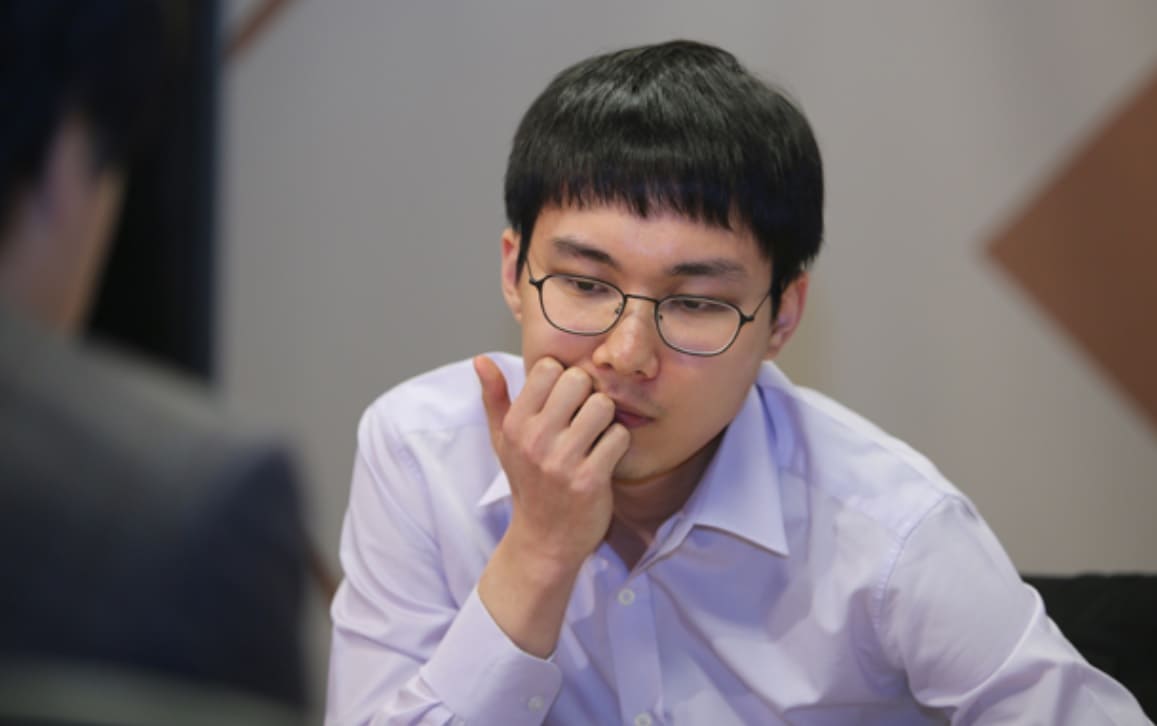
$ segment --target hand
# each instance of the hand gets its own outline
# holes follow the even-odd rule
[[[510,401],[505,379],[495,362],[481,355],[473,360],[480,381],[492,444],[510,482],[513,499],[513,512],[509,536],[567,569],[576,569],[605,537],[613,513],[612,472],[631,444],[627,428],[614,422],[614,402],[603,393],[592,393],[593,384],[589,374],[577,367],[566,369],[555,359],[547,357],[537,360],[528,373],[524,388],[514,402]]]

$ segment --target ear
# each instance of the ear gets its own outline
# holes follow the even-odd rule
[[[10,210],[9,228],[4,230],[4,255],[0,262],[0,291],[29,313],[62,332],[74,332],[83,324],[104,263],[107,247],[118,215],[124,182],[121,170],[110,167],[98,168],[93,164],[91,131],[79,116],[68,116],[62,119],[51,141],[39,176],[22,189]]]
[[[516,321],[521,324],[522,320],[522,297],[519,290],[517,263],[520,245],[520,236],[511,228],[506,228],[502,235],[502,265],[501,272],[503,296]]]
[[[62,119],[47,148],[40,174],[27,188],[27,199],[36,224],[43,232],[44,237],[56,241],[72,239],[67,230],[76,226],[75,220],[87,197],[87,191],[97,171],[92,166],[89,135],[83,123],[72,115]]]
[[[765,358],[769,360],[776,358],[797,329],[802,317],[806,302],[809,280],[808,272],[804,272],[783,291],[780,303],[777,318],[773,323],[769,339],[768,348]]]

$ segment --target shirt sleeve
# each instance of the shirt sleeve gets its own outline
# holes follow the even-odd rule
[[[508,724],[518,726],[540,724],[561,686],[561,671],[554,663],[522,652],[494,622],[474,589],[463,602],[457,602],[446,584],[439,545],[428,515],[429,499],[423,489],[426,484],[412,458],[370,409],[361,423],[348,510],[344,521],[340,550],[344,578],[332,606],[333,628],[326,713],[326,724]]]
[[[1134,697],[1123,686],[1090,665],[1064,637],[1045,612],[1039,594],[1023,582],[995,536],[966,499],[948,495],[922,520],[901,545],[881,594],[878,622],[882,643],[891,660],[908,674],[909,689],[919,703],[946,716],[952,724],[1011,724],[1038,723],[1063,726],[1150,724]]]

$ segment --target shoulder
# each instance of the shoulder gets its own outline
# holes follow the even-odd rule
[[[176,373],[140,361],[113,349],[59,338],[10,320],[3,322],[4,353],[0,354],[0,396],[6,402],[0,415],[0,455],[14,478],[77,492],[99,485],[99,491],[135,496],[151,490],[156,497],[177,496],[183,490],[212,487],[203,480],[225,482],[255,470],[288,469],[287,454],[274,442],[251,435],[224,415],[205,387]]]
[[[970,503],[927,457],[867,419],[821,393],[792,383],[774,365],[766,364],[756,384],[778,440],[777,445],[781,467],[816,493],[839,506],[856,510],[899,537],[905,536],[936,508],[951,500],[968,507]]]
[[[103,662],[134,658],[135,644],[146,644],[160,656],[149,663],[163,671],[241,673],[235,666],[259,645],[279,644],[266,662],[247,662],[246,685],[281,696],[300,693],[298,643],[294,631],[307,559],[296,474],[286,450],[271,441],[250,437],[220,414],[210,396],[196,383],[108,350],[63,339],[26,327],[15,330],[0,320],[0,551],[37,554],[33,557],[8,557],[5,565],[15,580],[24,584],[21,598],[3,604],[3,621],[21,624],[0,634],[12,650],[40,657],[49,652]],[[85,602],[85,607],[67,622],[44,615],[55,611],[63,597]],[[153,616],[165,612],[186,625],[176,634]],[[262,598],[251,588],[224,587],[228,583],[260,581]],[[189,634],[230,634],[191,642]],[[206,592],[211,592],[215,608],[204,608]]]
[[[481,399],[481,390],[470,358],[442,366],[409,379],[388,390],[370,404],[363,415],[359,429],[359,439],[376,432],[403,436],[486,426],[486,416]],[[506,378],[511,399],[520,391],[524,376],[522,358],[505,353],[487,353],[499,366]]]
[[[403,486],[411,494],[421,488],[476,500],[499,472],[499,466],[492,448],[486,414],[481,397],[481,391],[471,359],[445,365],[405,381],[386,392],[367,407],[359,423],[357,435],[357,465],[366,467],[380,487],[398,489],[398,484],[418,480],[426,482],[424,487]],[[521,358],[503,353],[487,353],[504,373],[511,399],[521,390],[524,374]]]
[[[463,562],[473,561],[472,535],[480,521],[488,521],[495,511],[480,506],[480,500],[502,472],[492,446],[480,388],[471,360],[463,360],[423,373],[388,390],[368,406],[359,422],[345,537],[378,540],[383,521],[409,533],[411,543],[428,539],[449,551],[466,546]],[[523,378],[521,358],[492,352],[488,355],[503,370],[511,397],[517,395]]]

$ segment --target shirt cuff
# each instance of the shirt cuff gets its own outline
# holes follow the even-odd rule
[[[459,717],[469,722],[509,724],[515,726],[541,724],[562,685],[561,670],[554,663],[531,655],[519,649],[497,625],[481,601],[475,588],[470,594],[432,657],[421,670],[421,677],[444,704]]]

